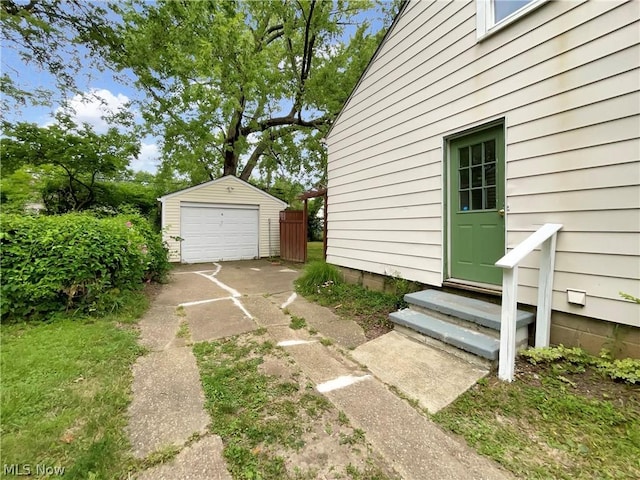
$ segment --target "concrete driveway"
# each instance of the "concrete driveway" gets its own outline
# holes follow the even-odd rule
[[[266,297],[273,295],[290,295],[293,289],[293,282],[300,272],[282,265],[264,260],[249,261],[184,265],[177,267],[172,273],[172,288],[164,290],[155,301],[183,308],[193,342],[206,341],[241,334],[258,328],[253,315],[245,305],[249,296],[258,295]]]
[[[365,366],[357,362],[345,351],[367,347],[366,339],[360,327],[354,322],[339,318],[331,310],[309,302],[293,293],[293,282],[300,272],[285,265],[264,260],[178,266],[173,270],[170,282],[161,289],[148,312],[140,321],[140,342],[152,352],[140,358],[133,368],[133,400],[129,408],[129,424],[127,428],[135,457],[143,458],[172,444],[181,451],[172,461],[139,473],[138,479],[231,479],[223,460],[221,439],[208,431],[209,418],[204,408],[204,396],[196,363],[190,344],[240,334],[262,328],[286,351],[296,365],[326,398],[348,417],[353,425],[363,430],[372,446],[403,479],[502,479],[510,477],[489,461],[480,457],[463,443],[445,433],[407,402],[396,395]],[[309,329],[291,330],[291,315],[303,317]],[[319,341],[322,336],[331,338],[337,348],[325,346]],[[187,323],[190,339],[178,333]],[[392,362],[385,370],[397,370]],[[412,342],[405,339],[398,339],[393,342]]]

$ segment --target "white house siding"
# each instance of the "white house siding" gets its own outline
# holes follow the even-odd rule
[[[234,177],[224,177],[215,181],[168,195],[164,197],[162,216],[163,222],[163,238],[168,243],[170,251],[170,261],[179,262],[181,258],[180,249],[180,242],[170,237],[179,237],[181,221],[180,216],[180,203],[191,202],[207,203],[219,205],[259,205],[259,257],[279,256],[279,212],[286,208],[286,203],[274,198],[254,187]]]
[[[640,326],[639,306],[619,300],[619,291],[640,295],[640,1],[549,2],[480,42],[476,42],[476,2],[411,1],[396,22],[329,134],[328,262],[380,274],[392,274],[439,287],[443,278],[443,177],[444,137],[504,117],[506,143],[507,247],[512,248],[545,222],[561,223],[565,226],[559,235],[553,301],[556,310]],[[525,264],[520,273],[520,301],[535,305],[537,276],[535,253]],[[572,306],[566,302],[566,288],[585,290],[588,296],[586,308]]]

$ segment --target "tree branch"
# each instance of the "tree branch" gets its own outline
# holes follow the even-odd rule
[[[300,83],[301,81],[300,89],[303,90],[305,82],[308,75],[307,64],[310,69],[311,62],[310,58],[312,54],[312,47],[315,37],[313,34],[311,39],[309,38],[314,9],[315,7],[315,0],[312,0],[308,17],[306,19],[304,39],[303,56],[301,68]]]
[[[292,126],[308,127],[315,128],[328,124],[330,121],[330,117],[326,116],[321,117],[308,121],[302,119],[299,114],[296,117],[296,111],[292,110],[287,116],[271,118],[258,123],[254,126],[249,125],[241,129],[241,135],[246,136],[251,133],[255,133],[264,131],[274,127],[291,125]]]

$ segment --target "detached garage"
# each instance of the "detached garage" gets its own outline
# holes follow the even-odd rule
[[[279,212],[287,207],[286,203],[251,185],[233,176],[226,176],[218,179],[163,196],[158,199],[162,205],[162,218],[163,236],[170,249],[170,260],[175,262],[192,263],[260,258],[279,255]]]

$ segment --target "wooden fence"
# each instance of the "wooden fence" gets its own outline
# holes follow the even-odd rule
[[[280,213],[280,255],[282,259],[295,262],[306,262],[307,256],[307,243],[306,220],[304,211],[285,210]]]

